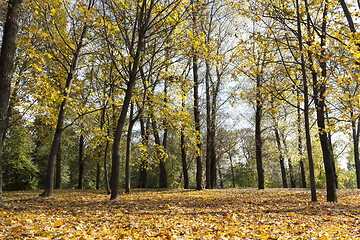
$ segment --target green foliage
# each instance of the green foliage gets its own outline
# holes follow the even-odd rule
[[[22,122],[14,124],[9,130],[4,146],[3,155],[2,162],[3,160],[4,182],[4,190],[28,190],[37,188],[38,174],[38,170],[36,166],[33,162],[31,157],[33,150],[33,142],[28,132],[28,128],[24,126]]]

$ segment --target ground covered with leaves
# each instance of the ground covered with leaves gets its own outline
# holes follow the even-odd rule
[[[121,194],[119,201],[110,201],[108,195],[101,191],[89,190],[80,191],[76,190],[63,190],[55,191],[53,198],[43,198],[38,196],[40,191],[4,192],[4,202],[0,209],[0,239],[136,239],[140,238],[151,239],[157,238],[162,239],[356,239],[360,238],[360,190],[338,190],[339,203],[329,203],[325,201],[326,193],[322,191],[318,191],[319,202],[315,203],[310,202],[310,192],[306,190],[297,190],[271,189],[267,190],[245,189],[231,189],[229,190],[212,190],[196,191],[192,190],[144,191],[135,191],[130,195]]]

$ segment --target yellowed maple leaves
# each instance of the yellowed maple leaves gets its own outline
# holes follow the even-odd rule
[[[308,190],[295,190],[273,189],[261,191],[253,189],[231,189],[229,190],[211,190],[199,191],[187,190],[151,191],[136,191],[131,195],[121,195],[119,201],[109,201],[107,195],[103,191],[87,190],[82,191],[68,190],[55,191],[55,197],[51,199],[45,199],[38,197],[39,191],[25,192],[8,192],[4,194],[4,205],[0,210],[0,238],[7,239],[118,239],[272,239],[358,239],[360,235],[359,228],[360,220],[359,216],[360,190],[339,190],[339,203],[329,203],[325,201],[325,191],[319,191],[319,203],[309,202],[310,194]]]

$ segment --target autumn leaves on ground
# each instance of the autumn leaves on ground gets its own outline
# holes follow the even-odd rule
[[[157,238],[164,239],[285,239],[360,239],[360,221],[359,217],[360,207],[360,190],[339,190],[339,203],[330,203],[325,201],[325,191],[318,191],[319,202],[313,203],[309,201],[310,195],[309,190],[294,190],[272,189],[265,190],[245,189],[232,189],[230,190],[206,190],[202,191],[184,190],[154,191],[135,191],[130,195],[121,194],[119,201],[110,201],[108,196],[102,191],[88,190],[65,190],[55,191],[54,198],[44,198],[38,197],[40,191],[24,192],[5,192],[4,197],[4,203],[0,211],[0,239],[136,239],[140,238],[151,239]]]

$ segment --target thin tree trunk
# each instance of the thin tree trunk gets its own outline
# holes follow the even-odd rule
[[[201,145],[200,132],[201,128],[200,123],[199,97],[198,89],[199,85],[198,69],[198,53],[193,45],[192,50],[192,56],[193,78],[194,87],[193,85],[194,106],[193,108],[194,114],[194,120],[196,136],[196,142],[195,146],[196,150],[196,190],[202,190],[202,172],[201,149]],[[198,9],[197,8],[198,2],[191,0],[192,12],[192,16],[193,32],[195,35],[198,34],[197,23],[198,19],[197,18]]]
[[[303,80],[304,100],[304,112],[305,130],[306,142],[307,152],[309,164],[310,179],[311,191],[311,199],[314,203],[317,201],[315,181],[314,166],[312,152],[311,137],[310,133],[309,112],[309,99],[308,86],[306,70],[306,65],[303,53],[303,45],[302,38],[300,17],[298,0],[296,0],[297,12],[297,25],[298,33],[299,51],[301,54],[301,67]],[[307,0],[305,0],[305,5],[307,12],[307,28],[310,33],[310,16],[309,14]]]
[[[19,18],[22,0],[9,0],[7,9],[6,18],[4,25],[2,38],[2,42],[0,56],[0,204],[2,201],[2,191],[3,179],[2,160],[3,140],[7,127],[8,111],[12,74],[13,76],[14,60],[16,49],[16,42],[19,25]]]
[[[331,134],[330,130],[327,135],[329,143],[330,152],[332,157],[332,163],[335,181],[335,186],[337,190],[338,188],[338,178],[336,170],[335,159],[335,157],[333,149]],[[325,117],[328,119],[328,116]]]
[[[157,157],[159,161],[159,188],[167,188],[167,177],[164,158],[164,154],[161,149],[157,149]],[[155,140],[155,143],[157,148],[161,148],[161,144],[156,122],[154,118],[154,116],[152,116],[152,121],[153,132]]]
[[[281,173],[282,179],[283,188],[288,188],[287,180],[286,175],[286,171],[284,162],[284,158],[282,152],[280,139],[277,127],[277,125],[274,118],[274,129],[276,140],[277,145],[279,153],[279,160],[281,169]]]
[[[229,155],[230,164],[231,168],[232,180],[232,185],[234,189],[236,187],[235,180],[235,174],[232,158],[232,154],[230,153],[230,149],[228,153]]]
[[[100,161],[97,161],[97,167],[96,182],[96,189],[99,190],[100,188],[101,172],[101,168]]]
[[[109,181],[107,166],[107,154],[109,146],[109,141],[107,138],[106,143],[104,154],[104,178],[106,186],[106,190],[107,194],[110,194],[111,192]],[[109,130],[108,131],[109,133]]]
[[[321,74],[323,82],[319,83],[317,79],[313,79],[314,89],[315,103],[317,115],[317,125],[318,125],[320,141],[323,155],[323,160],[325,169],[327,192],[327,201],[336,202],[337,200],[335,183],[335,179],[334,175],[332,154],[331,153],[329,144],[329,140],[326,133],[325,122],[325,101],[326,83],[327,75],[326,62],[325,49],[327,16],[328,5],[328,1],[326,0],[325,3],[322,21],[320,40],[320,48],[321,46],[320,55],[320,68],[322,69]]]
[[[185,142],[184,126],[181,130],[181,153],[182,165],[184,180],[184,189],[188,189],[189,187],[189,178],[188,174],[187,159],[186,149]]]
[[[204,187],[208,188],[206,189],[213,188],[212,184],[211,157],[211,152],[212,154],[211,147],[211,108],[210,104],[211,100],[210,95],[210,65],[208,61],[207,60],[205,61],[206,65],[205,80],[206,102],[206,131],[207,129],[206,136],[206,164],[205,168],[206,182],[206,186]]]
[[[148,159],[148,155],[147,150],[146,148],[146,153],[142,152],[142,159],[140,167],[140,172],[139,183],[138,188],[146,188],[147,186],[147,179]],[[142,145],[147,147],[148,143],[149,135],[149,120],[147,120],[146,125],[146,127],[143,118],[140,118],[141,136]]]
[[[182,125],[180,136],[181,152],[182,165],[184,180],[184,189],[188,189],[189,187],[189,178],[188,173],[187,160],[185,136],[185,126],[186,126],[183,122]],[[182,98],[182,110],[184,113],[185,109],[185,99],[186,95],[184,90],[182,86],[183,97]]]
[[[126,155],[125,172],[125,193],[130,194],[130,183],[131,185],[130,178],[131,173],[130,170],[131,150],[131,146],[132,130],[135,122],[133,119],[133,107],[134,109],[133,103],[131,103],[130,110],[129,123],[127,137]]]
[[[160,174],[159,178],[161,179],[159,182],[159,187],[162,188],[166,188],[168,187],[167,174],[165,164],[166,157],[160,157],[165,161],[160,161]],[[165,154],[167,153],[167,149],[168,133],[167,120],[165,115],[165,118],[163,122],[164,131],[163,136],[163,149]],[[167,100],[168,102],[167,95],[167,87],[168,83],[167,79],[165,79],[164,88],[164,100],[163,98],[164,103],[164,107],[167,108]],[[167,72],[167,67],[166,70]]]
[[[55,184],[55,189],[60,189],[61,187],[61,159],[62,161],[61,156],[61,144],[60,142],[59,147],[56,158],[56,176],[55,174],[56,179]]]
[[[83,154],[84,146],[84,138],[83,134],[80,135],[79,146],[79,172],[78,185],[78,189],[83,189],[84,181],[84,165],[85,167]]]
[[[260,84],[260,77],[256,77],[256,100],[255,121],[255,134],[256,162],[258,178],[258,189],[264,189],[265,185],[264,184],[264,174],[262,158],[262,149],[261,128],[262,108],[261,96],[260,91],[261,82]]]
[[[300,168],[302,184],[302,188],[306,188],[307,187],[306,180],[304,164],[303,159],[304,159],[302,147],[302,137],[301,118],[301,113],[299,95],[300,92],[298,92],[298,97],[297,114],[298,118],[297,119],[298,137],[298,150],[300,158]]]
[[[57,151],[59,146],[62,133],[63,129],[63,123],[65,119],[67,100],[70,95],[71,91],[71,87],[75,72],[77,68],[78,62],[80,57],[80,53],[83,47],[83,40],[86,36],[88,28],[86,24],[83,28],[76,50],[73,57],[66,81],[66,85],[62,95],[63,95],[63,100],[61,103],[59,113],[58,115],[56,128],[49,156],[46,179],[45,184],[45,190],[42,196],[47,197],[52,197],[53,193],[54,177],[54,168]]]
[[[196,55],[194,55],[193,58],[193,67],[194,87],[194,118],[195,122],[196,140],[196,163],[197,167],[196,178],[196,190],[201,190],[202,188],[202,171],[201,152],[200,125],[200,116],[199,105],[198,86],[199,82],[198,81],[198,60]]]
[[[296,180],[294,176],[293,166],[292,163],[291,156],[289,156],[289,154],[287,144],[285,137],[282,133],[282,139],[284,151],[284,155],[288,160],[289,171],[290,179],[290,187],[292,188],[296,188]]]

